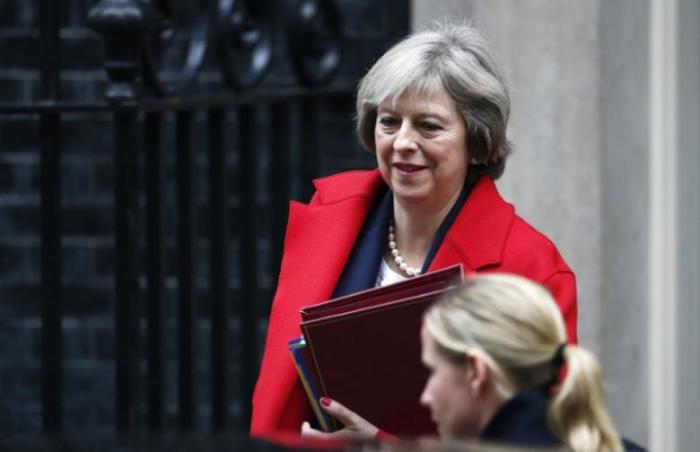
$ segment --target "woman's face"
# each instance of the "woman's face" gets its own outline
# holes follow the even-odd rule
[[[437,424],[439,436],[444,439],[468,439],[477,437],[480,429],[479,407],[470,390],[467,365],[459,365],[451,362],[436,350],[435,343],[423,327],[421,332],[422,348],[422,361],[429,370],[430,374],[420,398],[420,402],[431,410],[432,420]]]
[[[462,116],[443,88],[438,86],[426,95],[402,95],[395,106],[381,104],[378,108],[374,137],[378,166],[384,179],[392,190],[397,200],[406,204],[420,204],[428,206],[441,207],[457,199],[464,183],[468,167],[469,158],[467,150],[466,129]]]

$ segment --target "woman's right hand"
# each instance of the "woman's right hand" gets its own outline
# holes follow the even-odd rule
[[[335,418],[344,425],[343,429],[333,432],[328,433],[312,428],[307,421],[302,424],[301,436],[325,439],[371,440],[375,439],[379,429],[353,411],[338,402],[323,396],[320,400],[320,405],[327,413]]]

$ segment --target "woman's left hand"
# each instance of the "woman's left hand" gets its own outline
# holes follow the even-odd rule
[[[328,439],[373,440],[376,436],[379,429],[357,414],[336,401],[326,397],[321,397],[320,402],[321,406],[325,411],[343,424],[344,428],[334,432],[328,433],[312,428],[308,422],[303,422],[301,432],[302,436]]]

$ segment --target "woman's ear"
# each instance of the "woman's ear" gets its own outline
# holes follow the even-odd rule
[[[489,384],[491,377],[491,373],[480,354],[470,351],[465,353],[466,357],[467,376],[466,374],[467,384],[473,396],[476,396],[484,394]]]

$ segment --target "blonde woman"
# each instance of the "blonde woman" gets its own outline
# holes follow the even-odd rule
[[[575,451],[607,451],[640,450],[639,446],[621,440],[607,411],[601,370],[594,356],[581,347],[566,343],[566,331],[560,311],[549,292],[545,288],[522,277],[503,274],[488,274],[474,277],[446,295],[426,312],[422,329],[422,361],[432,371],[421,396],[421,402],[429,407],[442,439],[476,439],[523,446],[566,446]],[[324,399],[322,404],[329,413],[345,423],[345,430],[325,435],[304,425],[302,431],[306,436],[369,438],[381,435],[377,428],[335,401]],[[566,377],[560,382],[561,366],[566,366]]]

